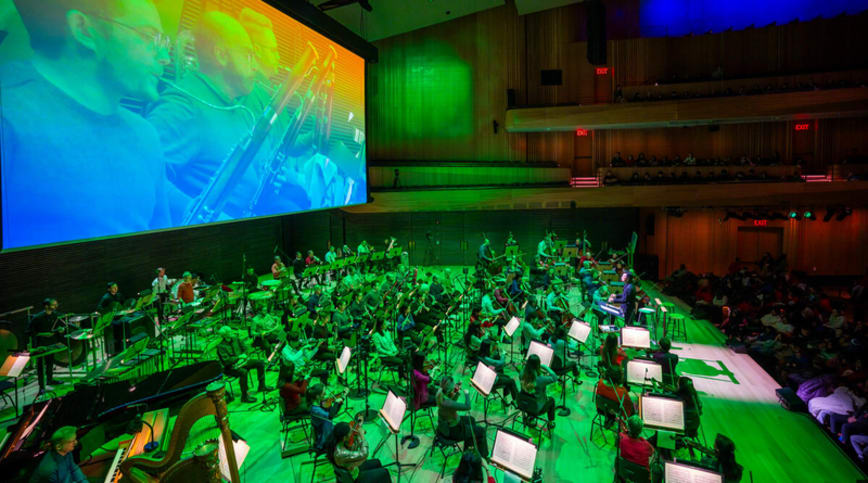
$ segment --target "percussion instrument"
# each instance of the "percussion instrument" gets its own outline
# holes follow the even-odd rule
[[[266,280],[262,282],[261,281],[261,285],[268,288],[277,287],[281,285],[283,281],[276,279],[272,280]]]
[[[65,351],[59,352],[54,356],[54,360],[57,365],[64,367],[73,366],[77,366],[85,361],[87,357],[88,349],[87,345],[83,340],[75,339],[68,335],[67,342],[69,345],[69,351]],[[71,358],[71,365],[70,362],[70,356]]]
[[[248,295],[248,299],[252,301],[264,301],[270,299],[275,295],[271,292],[265,291],[259,291],[257,292],[253,292]]]
[[[67,320],[70,324],[80,325],[80,322],[90,319],[91,315],[92,314],[81,314],[83,315],[79,315],[69,316]]]
[[[20,348],[18,338],[12,329],[12,325],[11,322],[4,321],[0,321],[0,357],[2,357],[2,361],[5,361],[9,353],[17,352]]]

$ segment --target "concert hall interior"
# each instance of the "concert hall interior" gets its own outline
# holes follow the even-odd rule
[[[571,0],[6,0],[0,7],[0,473],[9,482],[387,482],[691,482],[868,481],[868,350],[868,1]]]

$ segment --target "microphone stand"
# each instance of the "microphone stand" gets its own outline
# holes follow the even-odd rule
[[[571,414],[571,410],[565,406],[566,396],[566,379],[567,357],[567,340],[559,338],[563,346],[563,354],[561,371],[562,371],[561,377],[562,393],[562,401],[561,405],[557,406],[559,416],[567,416]]]

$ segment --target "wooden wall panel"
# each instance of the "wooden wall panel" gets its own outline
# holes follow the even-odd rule
[[[669,216],[662,210],[642,210],[641,215],[653,213],[655,217],[654,236],[645,236],[645,252],[659,256],[659,277],[665,277],[683,263],[694,273],[712,272],[719,275],[724,274],[738,253],[738,227],[753,227],[753,221],[740,221],[732,219],[722,222],[725,212],[721,210],[689,210],[681,217]],[[822,222],[823,210],[817,210],[818,221],[768,221],[768,227],[783,229],[783,253],[787,255],[790,268],[815,275],[862,275],[868,267],[868,252],[864,249],[868,241],[868,209],[854,209],[852,215],[841,221]]]
[[[198,273],[207,279],[213,276],[220,280],[239,279],[242,273],[242,255],[260,273],[266,273],[270,268],[274,246],[282,243],[282,226],[284,218],[271,218],[158,233],[17,252],[0,254],[0,312],[38,303],[45,297],[52,296],[58,298],[62,304],[62,311],[77,313],[92,311],[105,290],[105,284],[109,281],[118,282],[122,294],[132,298],[139,291],[150,287],[156,266],[166,267],[170,277],[178,277],[185,269]]]

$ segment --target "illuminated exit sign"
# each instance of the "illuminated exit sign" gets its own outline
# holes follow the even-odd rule
[[[768,220],[766,219],[754,219],[753,222],[754,226],[767,226],[768,224]]]
[[[601,76],[608,75],[609,71],[609,67],[596,67],[596,75]]]
[[[588,136],[588,131],[585,129],[579,128],[577,129],[576,130],[576,136],[580,136],[585,137],[583,136]]]
[[[798,131],[806,131],[810,129],[810,123],[796,123],[795,126],[795,130]]]

